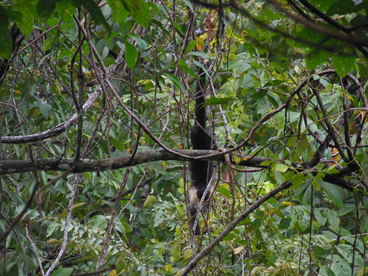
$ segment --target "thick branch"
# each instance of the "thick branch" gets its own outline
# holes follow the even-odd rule
[[[98,160],[98,159],[80,161],[72,172],[76,173],[94,171],[100,171],[113,170],[155,161],[180,160],[189,160],[189,158],[182,158],[176,154],[172,154],[164,150],[157,151],[153,151],[137,152],[133,159],[131,155],[115,158]],[[42,158],[37,160],[37,169],[41,171],[65,171],[69,169],[73,166],[74,159],[64,159],[60,160],[56,158]],[[15,160],[11,161],[0,161],[0,175],[12,173],[19,173],[33,171],[33,165],[31,160]],[[252,157],[252,158],[241,155],[237,155],[239,159],[244,159],[237,165],[255,167],[262,167],[260,164],[264,161],[268,160],[272,161],[271,159],[260,157]],[[186,155],[192,157],[202,157],[207,158],[209,154],[218,153],[218,151],[204,150],[178,150],[178,154]],[[224,157],[222,155],[210,157],[211,160],[221,161],[225,161]]]
[[[220,155],[214,155],[220,151],[202,150],[178,150],[176,155],[163,150],[159,151],[153,151],[137,152],[133,159],[131,155],[116,158],[106,159],[84,160],[79,162],[71,172],[76,173],[96,171],[102,171],[113,170],[155,161],[161,161],[176,160],[181,161],[188,160],[192,157],[203,157],[203,159],[225,162],[224,154]],[[362,190],[365,188],[360,184],[343,178],[353,172],[349,167],[339,168],[339,173],[333,174],[326,174],[323,180],[342,187],[351,191],[355,188]],[[43,158],[36,160],[37,164],[37,170],[44,171],[65,171],[70,169],[74,164],[74,159],[61,159]],[[31,160],[15,160],[13,161],[0,161],[0,175],[15,173],[31,172],[34,168]],[[236,160],[240,160],[240,162],[235,163],[231,157],[231,162],[239,166],[243,166],[263,168],[270,168],[270,165],[266,166],[260,165],[265,161],[275,161],[269,158],[254,156],[247,156],[239,154],[235,154],[231,153],[230,155],[236,155]],[[300,163],[292,162],[291,167],[301,172],[306,171]],[[275,162],[285,163],[281,160]],[[188,156],[189,158],[185,158],[181,156]]]

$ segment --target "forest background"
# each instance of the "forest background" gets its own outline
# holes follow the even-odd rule
[[[368,0],[281,0],[219,1],[69,0],[0,1],[0,275],[13,275],[199,275],[368,275],[368,216],[367,93],[368,61]],[[195,237],[188,225],[189,184],[188,161],[201,158],[217,160],[209,213],[198,216],[203,235]],[[205,71],[209,130],[215,138],[220,151],[190,150],[189,132],[193,123],[194,94],[199,67]]]

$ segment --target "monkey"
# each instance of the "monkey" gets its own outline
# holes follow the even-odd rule
[[[199,69],[199,78],[197,81],[195,97],[195,121],[193,126],[191,129],[191,141],[193,149],[214,150],[218,149],[217,145],[206,128],[206,122],[207,118],[206,113],[206,108],[203,106],[206,100],[205,89],[205,74],[202,69]],[[213,175],[213,162],[205,160],[193,160],[189,162],[189,170],[191,175],[190,198],[190,218],[189,225],[192,229],[195,219],[195,217],[198,211],[197,206],[200,201],[207,186]],[[195,230],[195,235],[200,235],[200,228],[198,224]],[[206,194],[205,202],[208,200],[212,192],[212,191]],[[208,211],[208,201],[204,206],[204,212]]]

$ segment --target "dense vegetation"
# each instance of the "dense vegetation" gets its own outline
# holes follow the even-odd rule
[[[368,212],[367,96],[366,89],[368,74],[368,0],[299,0],[199,1],[91,0],[15,0],[0,3],[0,274],[5,275],[100,275],[273,275],[368,275]],[[188,225],[189,179],[188,160],[203,158],[216,160],[214,187],[208,214],[198,215],[203,235],[196,237]],[[209,128],[221,151],[190,150],[189,132],[193,123],[194,94],[199,67],[207,74],[207,103]]]

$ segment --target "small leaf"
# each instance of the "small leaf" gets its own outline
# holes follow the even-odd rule
[[[44,118],[47,119],[51,116],[50,115],[49,113],[52,108],[52,106],[46,102],[40,102],[39,105],[38,105],[41,112]]]
[[[198,56],[204,59],[209,59],[209,56],[207,54],[199,52],[190,52],[186,55],[191,55]]]
[[[277,165],[276,163],[275,170],[275,171],[282,172],[286,172],[289,168],[288,166],[280,163],[278,163]]]
[[[149,195],[144,203],[143,207],[145,208],[147,206],[151,203],[155,202],[157,200],[155,196],[151,195]]]
[[[231,198],[231,194],[229,190],[230,189],[223,188],[225,187],[221,187],[217,189],[219,193],[228,198]]]
[[[89,225],[93,227],[94,228],[99,228],[100,231],[106,229],[107,227],[106,217],[102,215],[98,215],[89,220]]]
[[[131,44],[127,41],[124,42],[124,43],[126,47],[125,57],[128,67],[132,70],[134,70],[134,67],[136,63],[138,56],[138,52],[136,48]]]
[[[274,162],[275,161],[267,160],[265,161],[264,161],[259,165],[262,166],[267,166]]]
[[[321,171],[323,169],[324,165],[324,163],[320,163],[316,166],[316,170]]]
[[[47,230],[47,237],[51,236],[56,229],[60,227],[61,224],[55,221],[53,221],[48,225]]]
[[[193,6],[190,0],[184,0],[184,1],[188,6],[191,10],[193,13]]]
[[[275,128],[267,128],[265,132],[263,134],[261,138],[260,144],[263,145],[267,144],[270,138],[275,134],[276,130]]]
[[[175,75],[168,73],[163,74],[170,79],[176,86],[178,88],[182,90],[183,91],[185,91],[185,89],[183,85],[178,78]]]
[[[186,49],[186,53],[190,52],[192,50],[197,46],[198,42],[196,40],[192,40],[188,45]]]
[[[293,186],[295,190],[299,189],[304,182],[305,182],[305,178],[304,176],[300,174],[296,174],[291,180]]]
[[[147,42],[140,38],[134,35],[129,35],[129,37],[130,37],[137,42],[137,44],[139,47],[140,48],[141,52],[145,51],[148,46],[147,47]]]
[[[55,276],[67,276],[71,275],[74,270],[74,268],[72,267],[70,268],[62,268],[55,271],[52,275]]]
[[[179,58],[178,62],[181,68],[185,71],[190,75],[194,77],[196,76],[194,72],[189,68],[184,60],[180,59]]]
[[[223,104],[235,101],[235,99],[233,98],[228,97],[224,98],[220,98],[212,97],[210,99],[206,100],[205,104],[203,105],[205,106],[210,105],[214,105]]]

